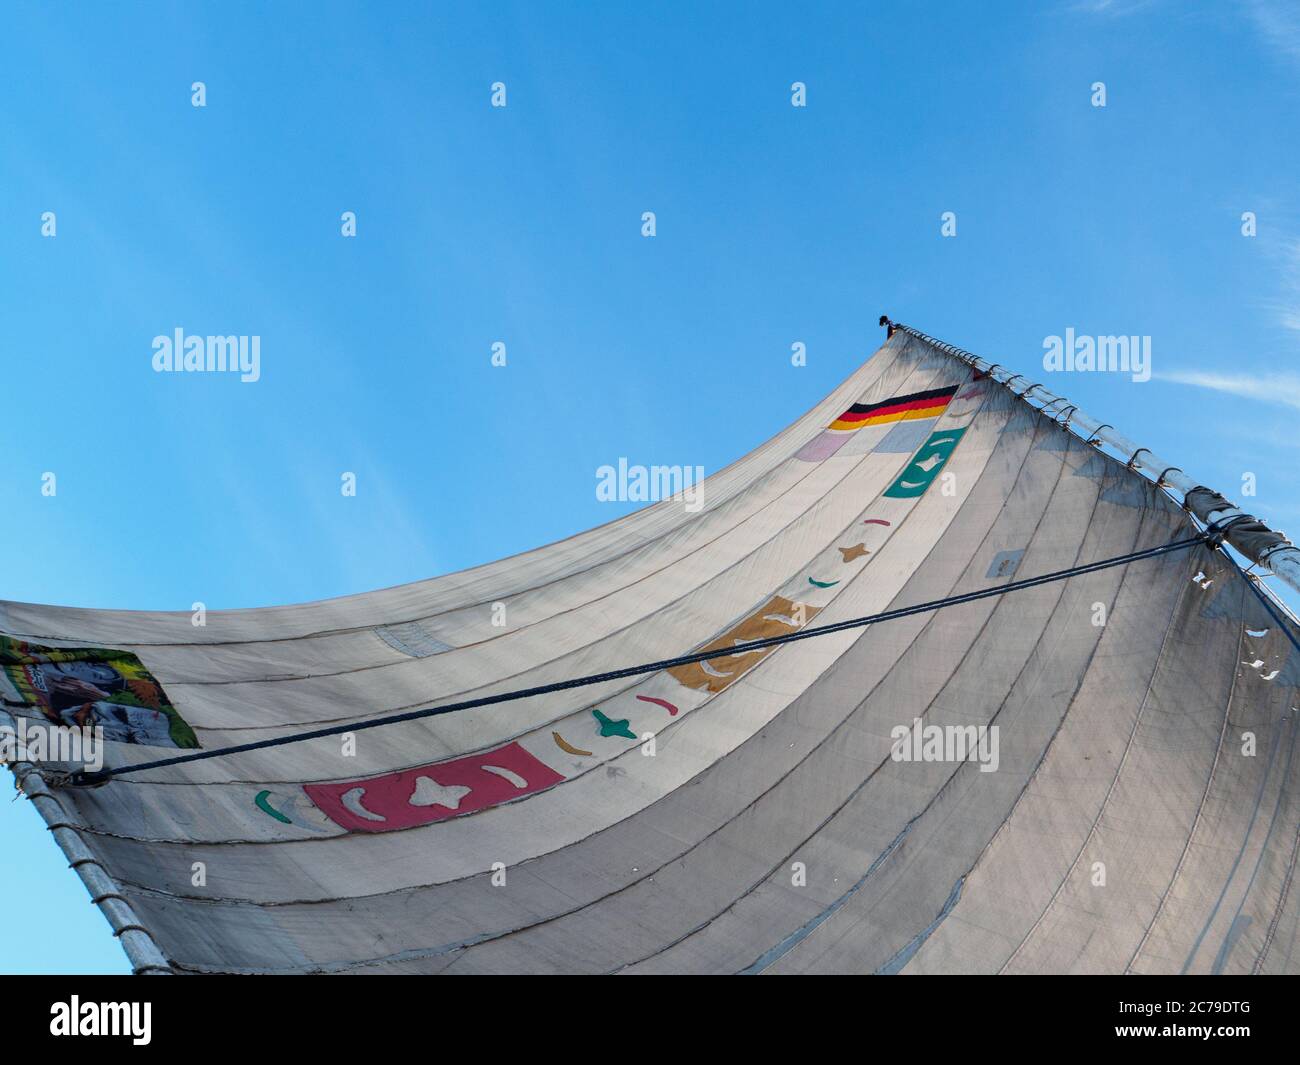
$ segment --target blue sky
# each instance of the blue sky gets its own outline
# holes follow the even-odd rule
[[[595,468],[618,460],[721,468],[798,417],[880,344],[882,312],[1039,379],[1285,530],[1300,526],[1294,424],[1300,405],[1300,136],[1300,13],[1282,2],[1113,3],[769,4],[290,4],[9,5],[0,47],[0,350],[4,372],[0,481],[6,552],[0,598],[119,608],[214,609],[287,603],[367,590],[475,565],[612,519],[636,506],[595,500]],[[31,809],[0,803],[0,906],[7,915],[0,971],[126,971],[126,961]],[[152,372],[152,339],[180,327],[190,333],[260,335],[262,379]],[[1155,378],[1143,384],[1115,374],[1042,374],[1043,339],[1065,333],[1150,335]],[[356,212],[357,237],[340,236],[342,212]],[[791,107],[792,82],[807,84],[807,107]],[[1243,473],[1257,475],[1258,497],[1241,499]],[[957,236],[941,237],[942,212],[956,212]],[[357,496],[340,495],[341,473],[357,474]],[[1258,236],[1242,236],[1242,212],[1256,212]],[[657,235],[641,236],[642,212],[656,212]],[[206,83],[206,107],[191,106],[192,82]],[[489,106],[496,81],[506,84],[508,106]],[[57,236],[41,236],[42,213],[55,212]],[[58,476],[55,498],[40,494],[44,472]],[[495,342],[506,344],[507,367],[489,364]],[[807,366],[791,366],[793,343],[806,344]],[[1106,107],[1091,106],[1096,81],[1106,84]]]

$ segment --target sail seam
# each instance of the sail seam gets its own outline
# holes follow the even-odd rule
[[[664,670],[676,666],[700,662],[894,620],[1019,591],[1188,548],[1208,541],[1206,532],[1193,537],[1003,585],[830,624],[746,642],[733,647],[693,652],[672,658],[548,684],[365,721],[361,721],[224,748],[203,751],[150,762],[111,767],[95,772],[74,774],[71,783],[82,787],[101,784],[116,776],[275,747],[483,707]]]

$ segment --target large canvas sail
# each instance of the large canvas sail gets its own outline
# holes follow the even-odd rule
[[[900,329],[834,393],[779,435],[704,482],[697,501],[666,500],[606,526],[500,562],[403,587],[300,606],[191,615],[0,605],[0,686],[13,716],[105,727],[111,767],[311,731],[708,650],[714,657],[524,700],[129,774],[96,788],[33,784],[47,819],[59,818],[117,897],[109,917],[175,972],[1273,973],[1298,971],[1296,864],[1300,808],[1298,627],[1266,604],[1225,554],[1200,546],[867,626],[752,649],[749,642],[1016,582],[1184,539],[1199,527],[1170,494],[948,350]]]

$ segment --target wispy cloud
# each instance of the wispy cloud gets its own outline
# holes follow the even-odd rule
[[[1279,323],[1288,330],[1300,332],[1300,242],[1293,242],[1284,248],[1280,274],[1281,285],[1279,295],[1271,301],[1271,308],[1276,313]]]
[[[1283,422],[1264,422],[1257,416],[1253,416],[1246,420],[1236,419],[1232,420],[1218,419],[1214,424],[1215,433],[1224,442],[1239,442],[1255,447],[1262,445],[1272,448],[1280,447],[1291,450],[1300,450],[1300,440],[1293,437],[1294,427]]]
[[[1155,374],[1156,379],[1207,389],[1218,392],[1289,407],[1300,410],[1300,376],[1287,374],[1258,375],[1184,371]]]
[[[1121,16],[1130,14],[1149,6],[1159,0],[1077,0],[1072,6],[1072,10],[1094,15]]]
[[[1300,63],[1300,6],[1293,0],[1241,0],[1241,6],[1248,20],[1268,47],[1293,62]],[[1300,332],[1300,242],[1283,238],[1274,242],[1271,252],[1279,261],[1280,286],[1278,294],[1264,302],[1266,308],[1273,312],[1279,325],[1292,332]]]
[[[1274,0],[1247,0],[1246,9],[1253,24],[1271,46],[1296,61],[1300,61],[1300,10],[1292,0],[1281,2]]]

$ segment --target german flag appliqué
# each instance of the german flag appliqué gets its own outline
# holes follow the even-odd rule
[[[925,391],[870,404],[855,404],[833,421],[827,428],[840,431],[857,429],[865,426],[936,417],[941,414],[955,394],[959,386],[953,386]]]

